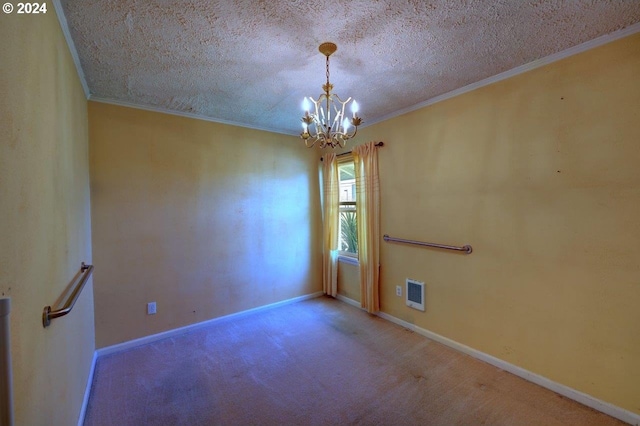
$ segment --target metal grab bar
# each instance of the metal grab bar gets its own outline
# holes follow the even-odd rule
[[[94,269],[93,265],[86,265],[82,261],[80,272],[82,276],[80,280],[67,300],[62,308],[54,311],[51,310],[51,306],[46,306],[43,311],[42,317],[43,327],[46,327],[50,325],[52,319],[66,315],[71,311],[83,288]]]
[[[402,239],[390,237],[390,236],[385,234],[383,237],[384,241],[389,242],[396,242],[416,245],[423,246],[445,249],[465,252],[465,254],[472,254],[472,247],[469,245],[465,245],[461,247],[431,243]]]

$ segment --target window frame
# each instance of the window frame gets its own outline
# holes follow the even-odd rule
[[[354,253],[341,250],[341,244],[338,251],[338,260],[344,263],[347,263],[355,265],[359,265],[359,252]],[[354,174],[355,172],[355,164],[353,155],[350,154],[337,158],[338,175],[339,176],[338,185],[342,182],[340,178],[340,167],[346,163],[350,163],[354,165]],[[352,206],[355,210],[357,203],[357,199],[354,201],[338,201],[338,212],[340,216],[342,206]],[[341,226],[339,222],[338,227],[339,236],[337,240],[341,241]],[[358,219],[357,214],[356,215],[356,224]],[[354,185],[355,187],[355,180]]]

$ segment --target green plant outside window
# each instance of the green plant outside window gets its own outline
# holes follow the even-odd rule
[[[339,187],[340,193],[339,202],[340,226],[339,239],[339,250],[350,255],[357,255],[358,251],[356,206],[355,175],[354,164],[352,160],[350,161],[343,161],[338,165],[339,177]]]

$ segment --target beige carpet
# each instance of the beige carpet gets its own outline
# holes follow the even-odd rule
[[[179,337],[171,338],[100,358],[97,364],[88,407],[85,425],[429,425],[623,425],[619,421],[503,371],[338,301],[323,297],[219,322]]]

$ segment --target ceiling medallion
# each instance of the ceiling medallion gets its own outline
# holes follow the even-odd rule
[[[302,119],[303,130],[300,136],[304,140],[307,147],[313,147],[317,142],[320,149],[328,146],[332,148],[344,147],[347,141],[356,135],[358,126],[363,122],[357,114],[359,108],[357,102],[350,97],[343,102],[338,95],[332,92],[333,86],[329,80],[329,58],[337,49],[337,45],[327,41],[319,46],[319,51],[326,56],[326,83],[321,88],[325,91],[315,100],[310,96],[303,99],[303,109],[305,113]],[[352,118],[345,117],[345,106],[351,102],[350,108],[352,113]],[[313,105],[313,113],[311,110]]]

